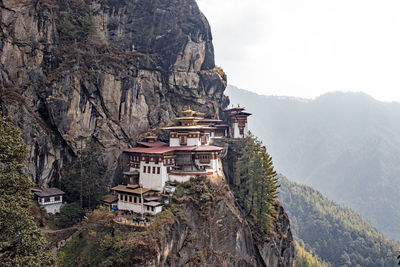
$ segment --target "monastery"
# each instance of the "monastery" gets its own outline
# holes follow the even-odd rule
[[[204,118],[204,114],[190,109],[183,111],[184,116],[176,118],[179,125],[161,128],[169,132],[169,143],[158,141],[156,136],[147,136],[144,141],[138,143],[138,147],[123,150],[129,160],[128,169],[124,174],[127,185],[118,185],[112,189],[117,197],[115,201],[118,209],[142,213],[156,214],[162,210],[163,201],[174,188],[170,186],[179,183],[189,181],[192,176],[203,175],[210,177],[222,175],[221,153],[224,148],[212,145],[213,139],[228,138],[244,138],[248,130],[247,125],[247,117],[252,114],[244,112],[244,108],[240,106],[225,110],[227,121]],[[111,207],[113,203],[106,202]]]

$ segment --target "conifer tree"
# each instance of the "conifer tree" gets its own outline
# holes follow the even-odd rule
[[[249,134],[245,141],[245,146],[243,147],[239,161],[238,169],[240,177],[240,185],[236,186],[234,189],[237,200],[243,210],[251,225],[259,231],[262,235],[268,232],[268,230],[271,226],[276,215],[275,204],[279,187],[278,182],[277,175],[273,167],[272,159],[260,141],[256,139],[253,135]]]
[[[30,189],[33,185],[25,174],[23,174],[23,163],[27,154],[27,149],[21,137],[21,132],[11,121],[0,114],[0,266],[50,266],[53,262],[49,255],[45,251],[46,241],[43,235],[36,225],[33,218],[27,211],[31,204],[32,194],[31,196]]]

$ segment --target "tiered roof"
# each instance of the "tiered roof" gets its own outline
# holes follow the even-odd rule
[[[153,147],[149,148],[145,147],[140,147],[128,149],[125,149],[124,152],[132,153],[136,153],[157,154],[162,154],[175,151],[194,151],[192,152],[199,151],[219,151],[223,149],[223,148],[217,146],[209,145],[202,145],[200,146],[183,146],[171,147],[167,146],[157,147]]]

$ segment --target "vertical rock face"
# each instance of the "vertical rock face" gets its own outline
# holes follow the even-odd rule
[[[47,185],[57,180],[63,166],[75,156],[78,148],[77,138],[95,139],[105,148],[101,159],[111,171],[115,169],[121,148],[130,146],[139,137],[151,129],[156,130],[160,125],[170,122],[186,104],[209,114],[218,115],[227,101],[223,94],[226,82],[214,69],[214,56],[210,28],[205,18],[198,8],[194,0],[153,1],[141,0],[70,1],[26,0],[5,0],[1,2],[0,79],[1,110],[12,117],[22,129],[25,140],[31,149],[28,164],[32,180],[41,185]]]
[[[79,138],[96,140],[104,148],[100,159],[107,165],[109,178],[114,174],[122,148],[128,147],[148,131],[156,131],[162,125],[169,123],[187,105],[214,117],[219,117],[228,101],[223,94],[226,84],[225,76],[214,65],[214,56],[210,28],[205,18],[199,10],[194,0],[70,0],[2,0],[0,4],[1,11],[0,22],[0,108],[3,113],[10,116],[22,129],[24,139],[30,148],[28,170],[33,181],[44,186],[57,183],[64,166],[73,160],[79,148]],[[277,235],[268,242],[255,244],[249,227],[241,217],[231,193],[225,184],[213,199],[200,208],[189,203],[182,209],[187,221],[178,221],[169,229],[165,239],[160,241],[159,253],[153,265],[171,264],[178,267],[191,260],[200,260],[209,266],[219,265],[230,266],[292,266],[293,248],[290,243],[291,236],[287,218],[282,209],[276,227]]]
[[[293,266],[294,250],[288,218],[281,206],[277,204],[279,214],[271,230],[271,234],[262,241],[256,241],[248,224],[243,218],[235,203],[235,200],[224,178],[218,183],[206,182],[206,178],[198,177],[185,187],[183,192],[178,190],[175,196],[174,206],[168,208],[174,215],[173,223],[164,225],[151,234],[133,237],[129,242],[137,245],[131,253],[141,252],[134,263],[138,266],[252,266],[285,267]]]

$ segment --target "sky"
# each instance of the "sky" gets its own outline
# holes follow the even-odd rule
[[[261,94],[313,98],[331,91],[347,91],[364,92],[381,101],[400,101],[400,0],[337,0],[333,1],[319,0],[197,0],[198,5],[209,21],[212,30],[216,64],[224,69],[228,76],[228,83]]]

